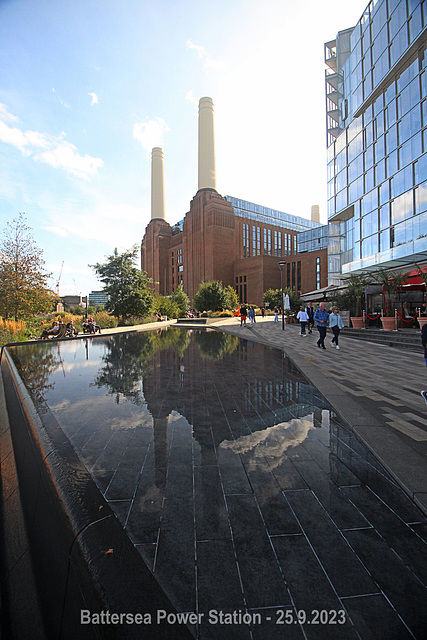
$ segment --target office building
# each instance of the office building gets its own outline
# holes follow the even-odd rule
[[[329,234],[337,239],[329,251],[329,284],[338,284],[340,276],[376,270],[380,268],[408,270],[408,266],[427,260],[427,157],[425,153],[427,144],[427,3],[414,0],[371,0],[354,28],[339,31],[336,39],[325,43],[326,79],[326,108]]]

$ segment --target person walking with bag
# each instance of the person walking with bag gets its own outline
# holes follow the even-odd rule
[[[329,325],[333,332],[334,336],[331,341],[331,346],[336,346],[336,349],[340,349],[338,342],[339,335],[340,331],[344,326],[343,320],[339,314],[338,308],[335,305],[332,309],[332,312],[329,317]]]

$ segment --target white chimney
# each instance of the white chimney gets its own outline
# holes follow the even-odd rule
[[[164,164],[163,162],[164,156],[162,148],[157,147],[152,149],[152,160],[151,191],[151,219],[166,219],[165,214],[165,199],[164,176]]]
[[[199,102],[199,138],[198,161],[198,190],[207,188],[216,190],[215,146],[214,133],[213,100],[209,97],[202,97]]]

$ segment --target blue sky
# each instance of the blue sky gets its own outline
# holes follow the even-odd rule
[[[89,265],[102,260],[116,248],[123,250],[140,243],[150,216],[151,148],[159,145],[164,151],[167,220],[172,224],[183,218],[197,189],[197,115],[199,97],[212,96],[215,107],[217,190],[223,195],[230,195],[308,218],[312,204],[320,204],[322,221],[326,222],[326,169],[323,43],[334,38],[339,30],[355,25],[366,5],[365,0],[305,0],[121,0],[0,0],[0,229],[24,211],[52,275],[51,284],[54,289],[63,263],[59,294],[86,293],[101,286]]]

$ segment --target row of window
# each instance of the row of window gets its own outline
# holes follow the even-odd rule
[[[261,227],[253,225],[251,233],[249,224],[243,222],[243,257],[246,258],[253,256],[263,255],[286,256],[297,253],[297,236],[289,233],[263,228],[263,244],[261,248]],[[282,239],[283,241],[283,252],[282,249]]]
[[[348,61],[344,68],[346,93],[351,96],[351,113],[355,112],[371,93],[373,88],[381,82],[391,68],[401,57],[410,44],[414,42],[427,22],[427,18],[424,3],[409,1],[408,13],[405,0],[385,0],[373,7],[370,22],[366,13],[363,20],[356,26],[351,36],[352,51]]]

